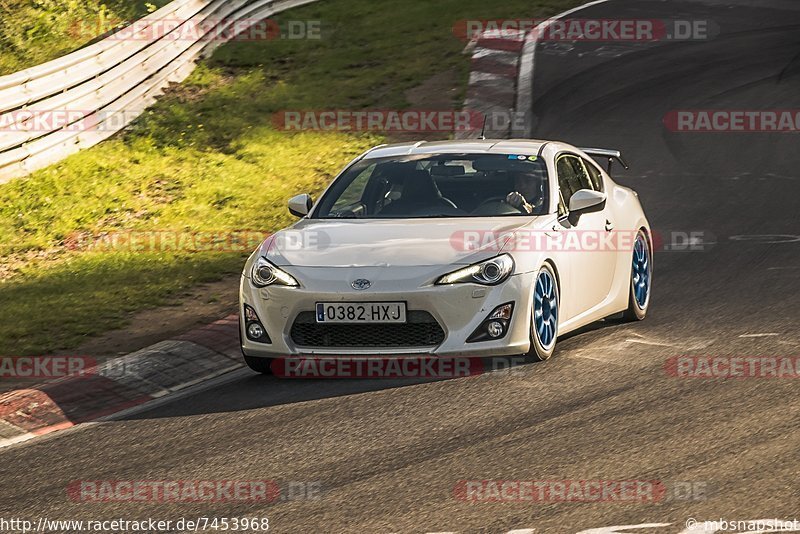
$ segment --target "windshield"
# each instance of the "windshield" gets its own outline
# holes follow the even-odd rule
[[[322,198],[313,218],[402,218],[524,216],[545,214],[548,209],[548,174],[543,160],[531,154],[442,154],[392,157],[360,160],[336,180]]]

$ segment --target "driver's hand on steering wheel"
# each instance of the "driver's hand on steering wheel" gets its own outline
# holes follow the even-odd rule
[[[508,204],[518,209],[523,210],[529,214],[533,212],[533,207],[529,204],[527,202],[525,198],[521,193],[515,191],[508,194],[505,200]]]

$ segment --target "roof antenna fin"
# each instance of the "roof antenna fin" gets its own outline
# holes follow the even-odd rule
[[[479,139],[481,140],[485,140],[486,138],[485,134],[487,121],[488,119],[488,115],[484,113],[483,119],[483,123],[481,133]]]

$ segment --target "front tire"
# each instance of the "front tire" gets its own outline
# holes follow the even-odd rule
[[[530,334],[530,349],[526,357],[529,361],[536,362],[544,361],[550,358],[554,352],[558,334],[558,326],[560,299],[554,270],[546,263],[538,272],[534,285],[534,299],[531,319]]]
[[[643,230],[639,230],[634,245],[632,264],[632,269],[629,292],[629,304],[627,309],[623,314],[623,321],[633,322],[643,320],[646,316],[649,308],[652,279],[652,253],[649,240]]]

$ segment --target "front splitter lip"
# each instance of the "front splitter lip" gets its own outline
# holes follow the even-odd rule
[[[300,358],[366,360],[373,358],[392,358],[425,357],[446,358],[501,357],[518,355],[527,353],[530,345],[528,340],[520,340],[501,344],[487,341],[484,347],[480,343],[472,344],[461,350],[455,351],[446,351],[438,350],[434,347],[426,348],[368,348],[360,347],[346,348],[338,347],[329,349],[323,348],[305,349],[299,348],[291,353],[270,351],[269,346],[246,342],[242,343],[242,352],[249,357],[276,358]]]

